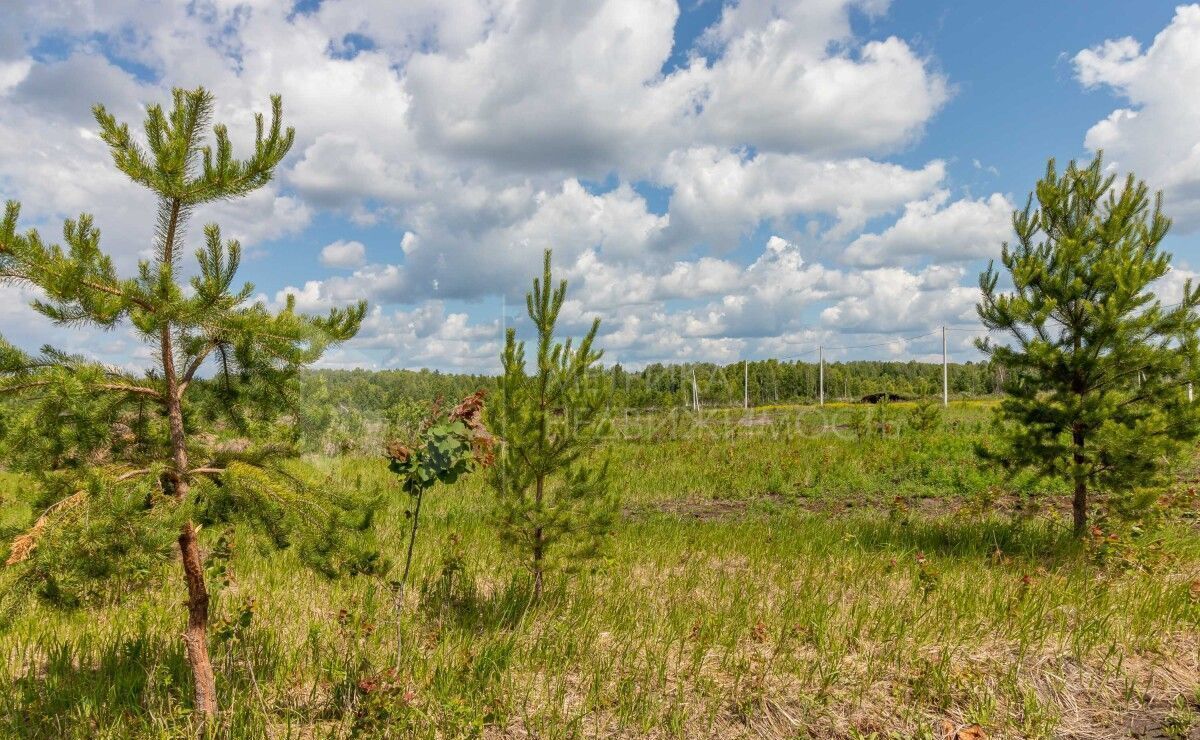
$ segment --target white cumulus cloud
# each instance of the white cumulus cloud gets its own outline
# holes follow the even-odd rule
[[[1001,244],[1011,232],[1011,217],[1013,206],[1005,196],[996,193],[984,199],[965,199],[949,202],[949,191],[939,190],[928,198],[906,204],[903,213],[897,221],[882,232],[860,235],[846,247],[843,257],[850,264],[861,266],[874,266],[905,263],[919,257],[929,257],[944,261],[961,261],[991,257],[999,254]]]
[[[320,253],[320,261],[324,266],[339,268],[350,268],[362,266],[366,260],[366,248],[361,242],[338,240],[323,247]]]
[[[1109,164],[1115,169],[1134,172],[1154,189],[1164,190],[1167,214],[1173,217],[1181,230],[1192,231],[1200,226],[1200,101],[1195,94],[1200,85],[1200,5],[1178,6],[1171,22],[1144,50],[1134,38],[1115,39],[1079,52],[1073,59],[1078,77],[1086,87],[1106,87],[1128,102],[1128,106],[1116,109],[1088,130],[1084,144],[1093,151],[1103,149]]]

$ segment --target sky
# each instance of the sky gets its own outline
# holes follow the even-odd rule
[[[571,288],[560,319],[563,334],[581,333],[598,316],[605,361],[636,368],[651,363],[812,357],[820,345],[828,358],[940,359],[940,327],[947,326],[952,360],[976,359],[978,275],[1011,235],[1011,210],[1022,205],[1050,158],[1089,160],[1101,149],[1112,172],[1133,172],[1164,193],[1175,269],[1156,287],[1169,300],[1200,264],[1200,5],[1124,0],[983,2],[976,0],[578,0],[357,0],[26,3],[0,0],[0,198],[21,201],[23,225],[57,237],[63,218],[91,212],[118,267],[128,272],[149,254],[155,218],[154,199],[115,171],[89,112],[97,101],[138,130],[147,104],[168,104],[171,87],[209,87],[238,151],[249,152],[255,114],[278,92],[296,143],[270,185],[245,198],[198,212],[187,239],[198,246],[203,223],[216,222],[247,251],[240,276],[254,284],[256,300],[278,307],[293,293],[301,310],[319,312],[365,298],[371,307],[358,337],[325,356],[325,366],[495,372],[504,325],[528,333],[523,298],[547,248]],[[0,334],[30,350],[47,342],[121,366],[147,366],[152,356],[127,329],[103,333],[51,326],[28,310],[29,289],[0,285]]]

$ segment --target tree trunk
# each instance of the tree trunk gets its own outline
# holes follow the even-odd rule
[[[207,635],[209,599],[195,525],[189,521],[184,524],[178,539],[183,569],[188,592],[188,622],[183,638],[188,661],[193,673],[194,689],[194,710],[205,724],[215,718],[217,710],[215,679],[207,644]],[[182,394],[175,365],[171,322],[164,321],[160,330],[161,359],[165,386],[165,410],[167,415],[172,458],[172,469],[168,474],[175,496],[180,500],[186,498],[189,488],[189,468],[182,408]],[[163,243],[162,264],[167,267],[173,263],[176,235],[182,208],[180,200],[174,199]]]
[[[533,555],[534,559],[533,565],[534,579],[534,599],[540,601],[543,591],[543,572],[542,561],[543,555],[541,545],[541,530],[539,527],[536,532],[535,546]]]
[[[423,497],[423,491],[417,494],[405,564],[401,579],[395,595],[394,604],[397,631],[395,663],[396,671],[400,669],[403,659],[403,615],[405,600],[406,586],[410,571],[415,542],[418,531],[419,519]]]
[[[186,522],[178,539],[188,592],[188,622],[184,637],[188,661],[193,673],[194,687],[194,709],[206,722],[216,716],[217,704],[214,673],[207,646],[207,634],[209,597],[206,587],[195,527],[191,522]]]
[[[1083,469],[1085,462],[1084,450],[1085,446],[1085,438],[1083,430],[1076,424],[1072,431],[1072,435],[1074,450],[1073,457],[1074,467],[1073,476],[1075,485],[1073,500],[1073,516],[1074,534],[1078,537],[1085,536],[1087,525],[1087,482]]]
[[[1081,537],[1086,534],[1087,522],[1087,487],[1084,481],[1080,480],[1076,482],[1073,501],[1073,514],[1074,532],[1077,537]]]
[[[540,601],[543,590],[543,530],[540,525],[535,528],[534,534],[533,553],[534,591],[534,599]],[[544,494],[544,476],[538,475],[536,482],[535,499],[538,506],[538,516],[541,517],[541,506]]]

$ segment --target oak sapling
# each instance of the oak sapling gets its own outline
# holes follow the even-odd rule
[[[451,484],[476,466],[488,467],[493,461],[493,438],[483,423],[485,392],[479,391],[464,399],[448,413],[444,411],[440,400],[435,402],[413,441],[392,440],[386,448],[390,471],[399,476],[401,488],[410,498],[413,507],[405,512],[411,522],[404,565],[400,579],[392,583],[396,593],[396,612],[398,625],[397,666],[401,661],[400,621],[418,528],[424,494],[437,483]]]

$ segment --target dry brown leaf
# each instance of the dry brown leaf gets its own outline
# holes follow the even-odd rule
[[[964,725],[960,727],[956,726],[951,720],[946,719],[941,722],[941,731],[940,736],[941,740],[987,740],[988,736],[981,726],[977,724]]]

